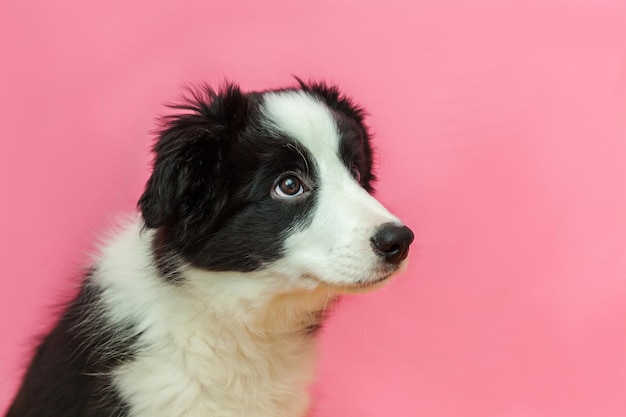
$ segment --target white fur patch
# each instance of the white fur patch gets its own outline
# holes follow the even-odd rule
[[[323,104],[317,99],[301,91],[267,92],[264,97],[263,110],[275,127],[298,141],[309,150],[317,162],[332,160],[333,156],[337,156],[339,141],[339,136],[334,118],[327,106]]]
[[[104,309],[111,324],[136,323],[141,334],[136,358],[114,370],[114,384],[130,407],[131,417],[213,416],[234,417],[263,416],[304,416],[308,407],[308,386],[313,377],[315,353],[313,339],[300,332],[311,318],[310,312],[324,309],[330,295],[326,290],[295,291],[281,283],[279,277],[263,273],[248,274],[225,272],[211,272],[189,269],[186,274],[187,281],[182,285],[171,285],[159,280],[150,255],[151,233],[142,233],[136,221],[105,248],[95,280],[104,290]]]
[[[376,282],[388,275],[380,258],[372,250],[370,240],[377,228],[385,223],[402,223],[363,189],[352,177],[348,169],[341,160],[339,154],[340,137],[333,115],[326,105],[306,93],[299,91],[266,94],[263,108],[275,128],[295,139],[311,153],[319,172],[319,189],[313,191],[318,194],[314,217],[310,226],[289,236],[286,243],[286,255],[272,266],[273,270],[289,276],[293,279],[312,278],[334,286],[340,286],[344,291],[348,287],[365,285],[369,282]]]

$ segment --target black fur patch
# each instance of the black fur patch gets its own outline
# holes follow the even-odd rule
[[[72,302],[51,333],[47,335],[37,349],[13,403],[7,412],[6,417],[33,417],[52,416],[75,417],[83,416],[98,417],[123,417],[128,415],[127,406],[111,387],[110,370],[132,359],[134,352],[133,345],[139,335],[130,328],[112,328],[106,324],[98,313],[100,291],[91,281],[92,270],[86,277],[79,294]]]

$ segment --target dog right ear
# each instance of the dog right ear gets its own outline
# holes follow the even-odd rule
[[[155,154],[153,170],[138,204],[147,228],[169,227],[190,230],[201,219],[205,220],[215,218],[226,203],[228,196],[226,184],[228,169],[228,160],[227,155],[232,141],[245,122],[247,109],[247,98],[236,85],[228,84],[218,93],[206,86],[198,90],[190,90],[188,96],[183,104],[170,106],[179,113],[162,118],[163,126],[153,150]]]

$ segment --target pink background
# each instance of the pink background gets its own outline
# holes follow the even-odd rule
[[[187,82],[237,80],[248,90],[293,84],[291,74],[336,82],[368,108],[379,151],[379,197],[417,232],[409,271],[378,293],[351,298],[335,313],[324,335],[314,416],[610,417],[626,415],[626,3],[617,1],[555,0],[530,1],[392,0],[377,3],[360,1],[164,1],[0,0],[0,268],[0,411],[14,392],[34,336],[50,324],[50,314],[71,290],[96,236],[107,230],[119,215],[132,210],[147,176],[153,119]]]

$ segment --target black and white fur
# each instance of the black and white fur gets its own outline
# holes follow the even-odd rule
[[[372,190],[372,152],[362,110],[332,86],[300,82],[296,88],[245,93],[231,83],[216,93],[206,86],[195,92],[166,119],[156,144],[153,172],[138,203],[141,214],[106,243],[86,276],[79,292],[58,323],[40,344],[7,417],[197,417],[304,416],[309,406],[308,386],[314,373],[315,334],[329,306],[340,294],[374,289],[403,267],[414,234],[369,194]]]

